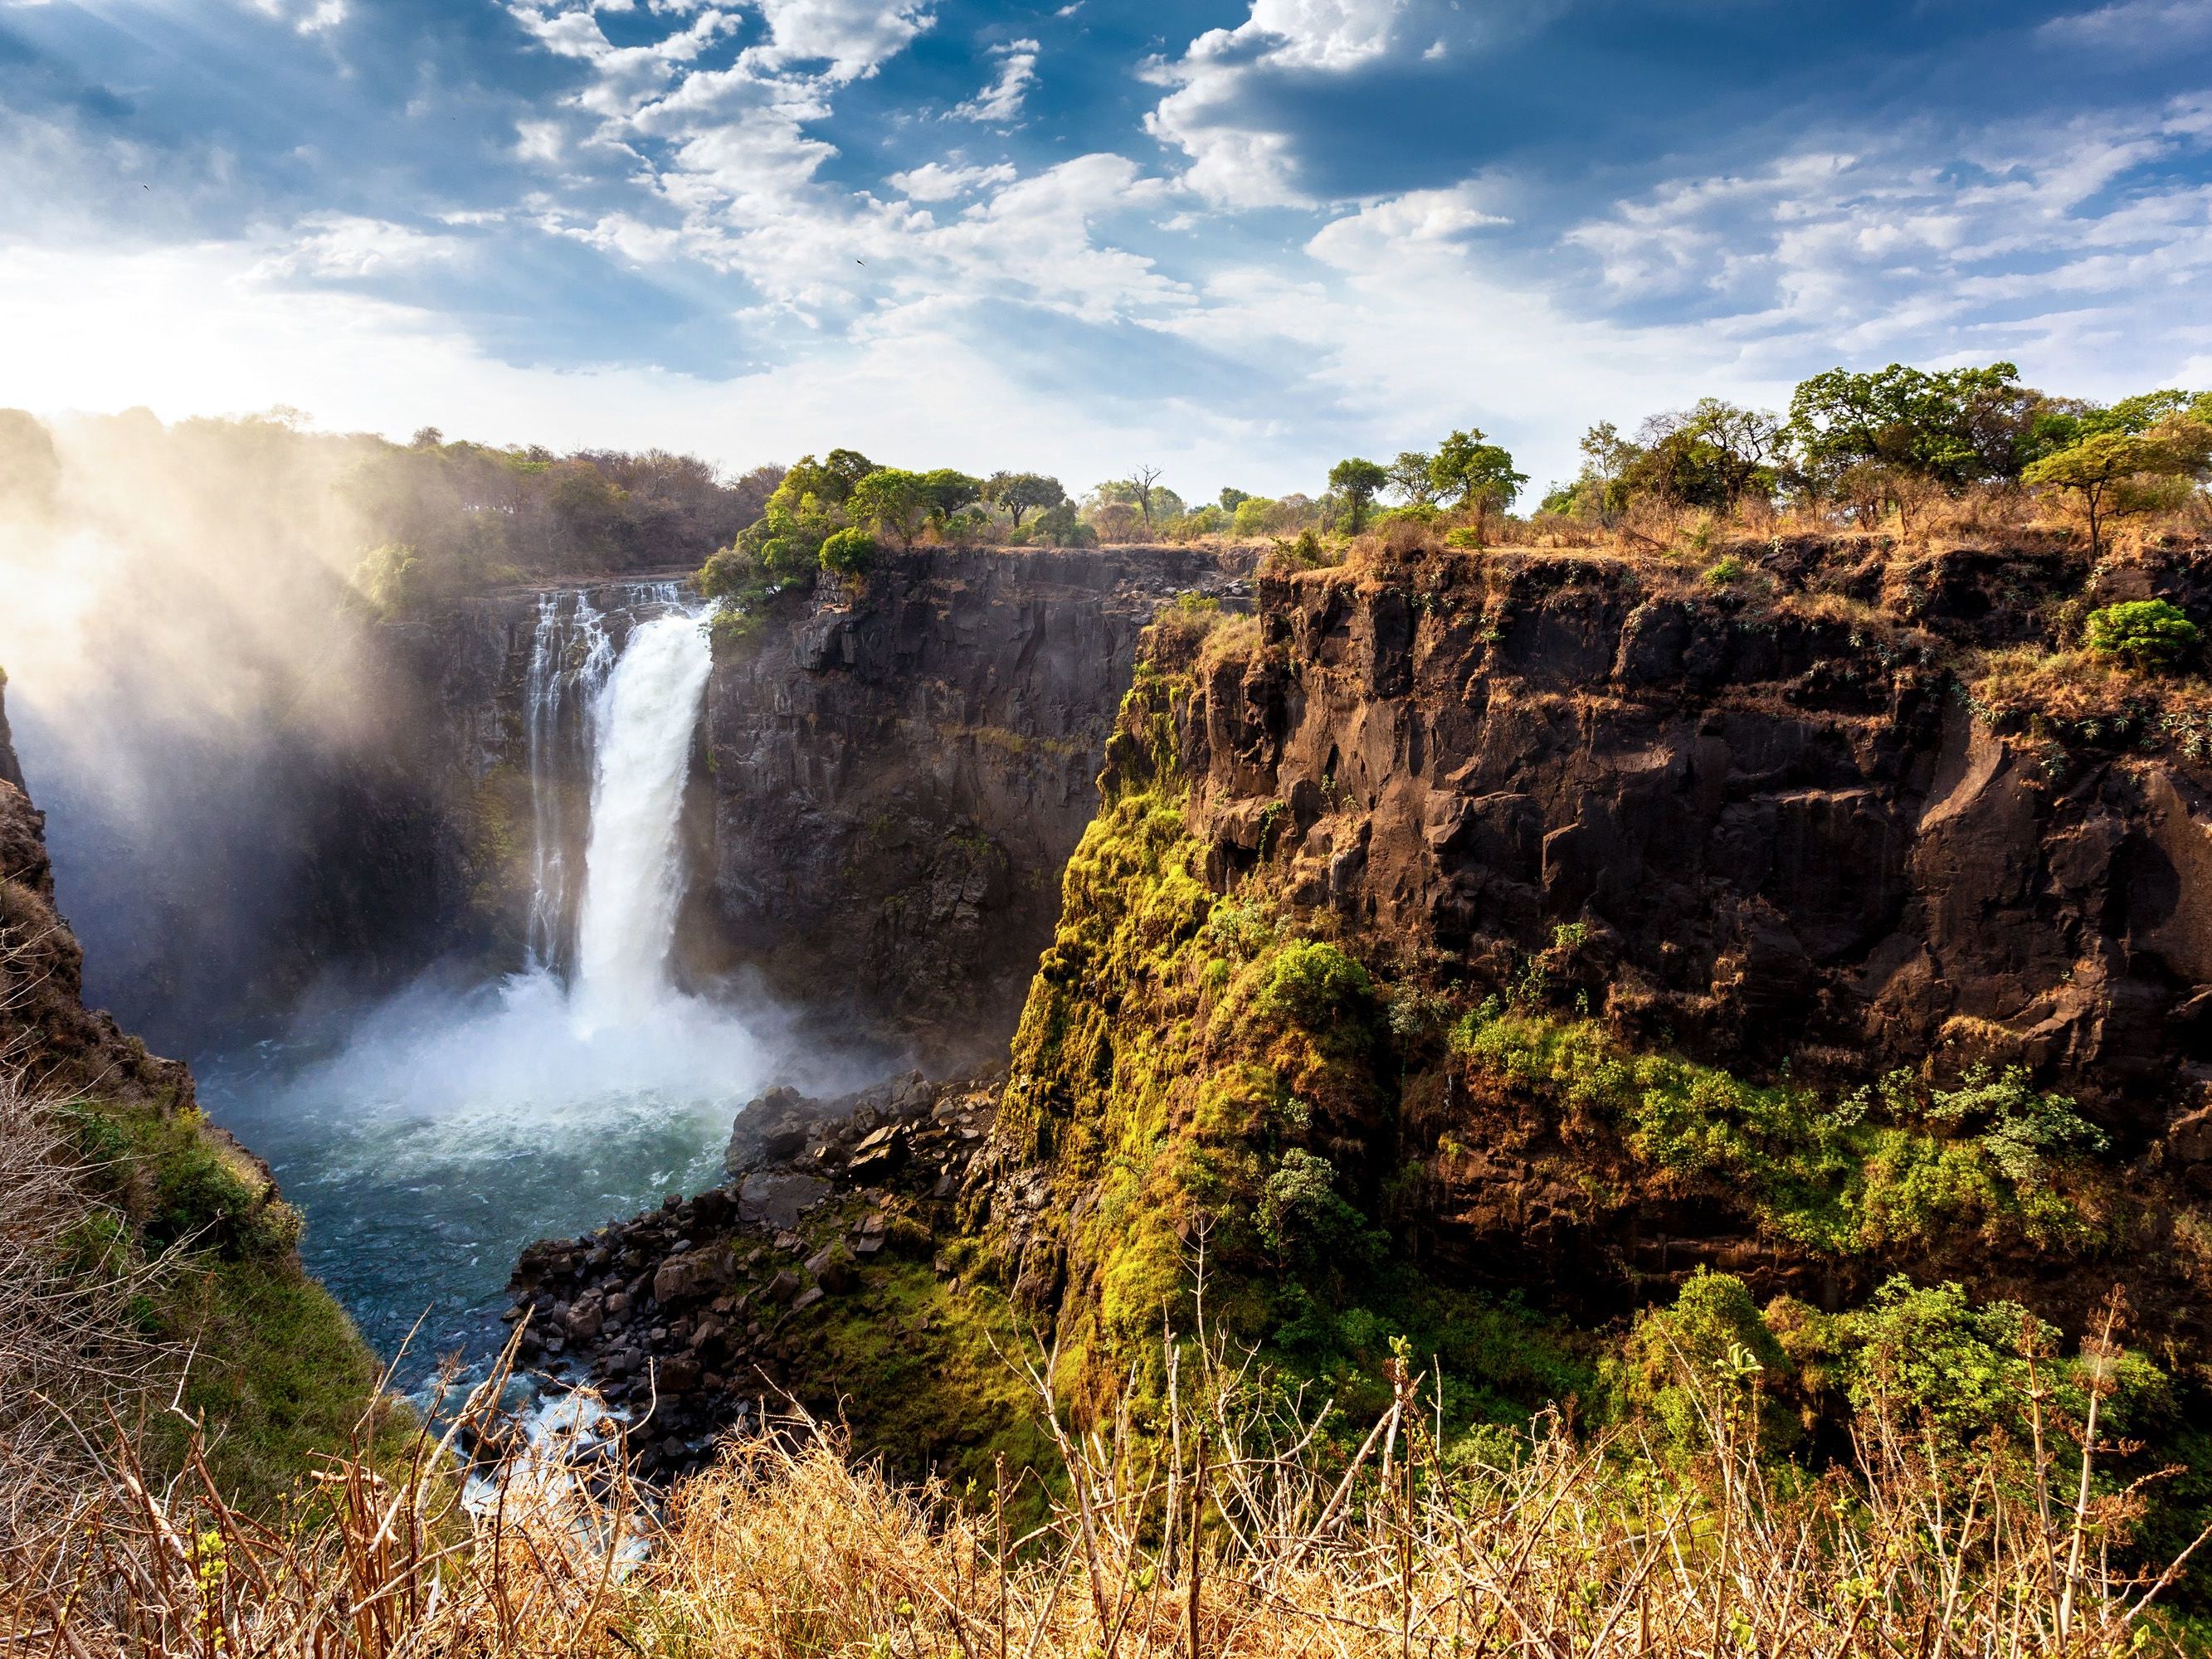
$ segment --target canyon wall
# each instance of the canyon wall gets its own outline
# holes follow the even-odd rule
[[[1642,1035],[1741,1061],[1856,1073],[1921,1063],[2019,1062],[2089,1098],[2140,1146],[2212,1071],[2212,766],[2154,729],[2075,732],[2068,743],[1979,714],[1949,658],[1958,640],[2002,643],[2034,624],[2034,608],[2069,575],[2064,556],[1959,552],[1936,556],[1919,579],[1939,599],[1905,615],[1882,605],[1883,570],[1830,570],[1820,589],[1758,604],[1685,590],[1613,557],[1565,555],[1416,561],[1355,580],[1341,571],[1265,582],[1251,649],[1216,655],[1178,720],[1194,821],[1220,882],[1267,861],[1291,900],[1443,972],[1498,988],[1564,925],[1586,934],[1577,955],[1609,1009]],[[2191,585],[2200,555],[2167,573],[2171,590]]]
[[[1053,916],[1058,872],[1096,805],[1094,778],[1145,622],[1172,594],[1234,587],[1249,557],[1164,547],[1065,551],[932,549],[891,556],[858,593],[830,582],[764,615],[748,637],[720,644],[686,814],[693,885],[684,908],[678,973],[695,987],[750,969],[776,995],[916,1041],[925,1055],[969,1057],[1006,1039]],[[681,598],[681,577],[498,592],[382,625],[339,615],[352,674],[349,730],[292,729],[276,708],[257,723],[252,744],[180,751],[149,738],[141,788],[115,792],[70,769],[95,763],[57,741],[36,744],[64,876],[94,955],[96,995],[162,1045],[188,1050],[326,1006],[340,1012],[441,963],[471,978],[521,966],[537,887],[535,842],[550,821],[568,871],[582,871],[588,799],[587,694],[568,697],[550,734],[533,715],[533,690],[596,635],[618,653],[636,605]]]
[[[2172,548],[2097,568],[2062,546],[1919,550],[1850,539],[1747,548],[1724,581],[1666,559],[1567,551],[1371,554],[1352,566],[1260,579],[1254,616],[1160,627],[1109,749],[1104,808],[1069,866],[1061,916],[1016,1036],[994,1167],[962,1212],[1018,1302],[1119,1352],[1187,1292],[1190,1240],[1205,1237],[1218,1304],[1244,1305],[1255,1340],[1350,1295],[1359,1237],[1448,1285],[1526,1296],[1579,1322],[1618,1317],[1711,1267],[1832,1310],[1863,1301],[1896,1271],[2025,1302],[2075,1330],[2119,1279],[2149,1328],[2201,1350],[2212,1273],[2212,1072],[2204,1022],[2212,1001],[2212,732],[2199,680],[2133,676],[2053,636],[2095,605],[2156,592],[2212,623],[2202,591],[2212,548]],[[1334,1245],[1300,1261],[1297,1207]]]
[[[1097,808],[1096,773],[1146,625],[1170,598],[1238,592],[1249,557],[1187,549],[1148,547],[1073,551],[933,549],[887,556],[857,594],[824,587],[805,613],[720,655],[709,691],[707,738],[712,799],[713,912],[724,960],[757,963],[781,995],[807,1005],[848,1005],[907,1030],[934,1057],[981,1060],[1003,1050],[1039,951],[1050,939],[1061,868]]]

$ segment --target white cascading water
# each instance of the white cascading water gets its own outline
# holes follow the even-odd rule
[[[602,612],[575,592],[544,599],[529,641],[523,736],[532,769],[534,894],[528,957],[520,972],[465,988],[437,975],[358,1015],[337,1053],[319,1049],[303,1063],[272,1047],[203,1079],[230,1123],[277,1160],[289,1194],[309,1211],[309,1261],[388,1353],[428,1307],[435,1315],[418,1336],[421,1364],[452,1346],[480,1354],[497,1347],[499,1289],[517,1252],[531,1238],[574,1231],[714,1182],[733,1111],[775,1075],[814,1085],[816,1062],[794,1062],[776,1009],[755,1000],[741,1007],[687,994],[672,984],[669,957],[684,876],[679,817],[711,653],[700,618],[682,611],[676,587],[637,586]],[[577,823],[586,770],[592,781],[590,824]],[[574,873],[580,830],[585,847],[580,902]],[[632,623],[622,649],[611,648],[625,612]]]
[[[695,727],[712,661],[701,618],[680,612],[637,624],[605,684],[594,722],[597,738],[586,878],[578,927],[578,969],[571,994],[580,1032],[631,1024],[649,1017],[669,995],[667,963],[683,884],[678,824]]]
[[[564,593],[556,589],[539,599],[525,691],[526,737],[532,813],[532,899],[526,934],[529,966],[550,969],[561,966],[573,904],[568,874],[568,851],[572,837],[566,776],[589,744],[588,724],[616,657],[605,617],[586,592]]]

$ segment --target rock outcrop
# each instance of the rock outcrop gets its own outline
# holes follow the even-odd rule
[[[887,558],[856,596],[825,585],[805,614],[720,655],[710,685],[708,721],[714,917],[726,959],[757,963],[778,992],[800,1004],[844,1004],[910,1031],[939,1056],[973,1062],[1002,1050],[1058,907],[1058,874],[1097,805],[1095,776],[1146,626],[1169,598],[1238,593],[1249,556],[1148,546],[1080,551],[932,549]]]
[[[896,1258],[938,1280],[957,1277],[933,1243],[957,1232],[954,1201],[994,1122],[994,1079],[934,1085],[912,1072],[854,1095],[820,1101],[781,1087],[752,1102],[738,1117],[728,1155],[729,1184],[576,1238],[542,1241],[525,1251],[512,1282],[509,1321],[526,1318],[520,1346],[526,1361],[592,1384],[609,1402],[646,1421],[634,1446],[647,1472],[664,1475],[702,1462],[718,1434],[787,1389],[811,1407],[842,1412],[853,1389],[876,1380],[841,1372],[819,1346],[840,1299]],[[884,1401],[850,1401],[856,1414],[879,1420]],[[895,1344],[914,1337],[885,1321],[873,1336]],[[980,1425],[943,1423],[939,1431],[957,1437],[979,1433]],[[922,1449],[908,1443],[892,1449],[903,1462]]]
[[[45,842],[44,817],[29,800],[0,700],[0,1068],[21,1077],[37,1092],[62,1098],[94,1092],[116,1096],[166,1111],[190,1109],[193,1103],[192,1080],[185,1066],[149,1054],[143,1042],[124,1034],[112,1018],[83,1003],[83,951],[55,906],[54,878]]]
[[[1194,830],[1210,844],[1218,883],[1267,863],[1296,909],[1329,915],[1397,957],[1494,989],[1571,927],[1610,1005],[1647,1033],[1731,1062],[1865,1073],[1918,1064],[2020,1063],[2085,1097],[2140,1146],[2212,1075],[2212,766],[2154,733],[2112,732],[2063,747],[2031,732],[2000,730],[1972,707],[1950,647],[2014,638],[2073,574],[2064,558],[1957,553],[1936,557],[1921,578],[1937,597],[1908,617],[1852,598],[1848,567],[1819,592],[1758,604],[1692,592],[1619,559],[1586,554],[1422,558],[1357,577],[1340,570],[1264,581],[1251,648],[1218,653],[1178,720]],[[2166,585],[2180,589],[2197,561],[2178,558]],[[1881,562],[1869,561],[1866,599],[1880,599]]]

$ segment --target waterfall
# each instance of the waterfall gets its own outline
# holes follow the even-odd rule
[[[495,1353],[506,1334],[497,1317],[508,1267],[525,1243],[657,1203],[669,1189],[702,1190],[718,1181],[732,1114],[774,1079],[822,1077],[813,1060],[793,1061],[778,1011],[757,999],[694,997],[674,985],[669,960],[684,876],[678,820],[711,656],[704,625],[675,585],[630,584],[545,596],[514,645],[525,696],[516,749],[528,749],[537,878],[530,958],[522,969],[464,991],[433,976],[358,1014],[338,1051],[256,1048],[237,1066],[203,1075],[203,1095],[275,1156],[289,1190],[313,1209],[307,1257],[387,1354],[398,1351],[431,1307],[417,1352]]]
[[[526,938],[530,968],[552,969],[562,966],[574,902],[568,878],[568,854],[578,836],[569,782],[589,754],[588,723],[616,656],[605,616],[584,592],[556,592],[542,595],[533,634],[525,692],[526,738],[532,819],[532,895]]]
[[[636,624],[600,694],[593,725],[596,744],[588,848],[578,932],[578,971],[573,992],[580,1030],[634,1023],[654,1012],[668,994],[667,962],[683,885],[678,821],[698,711],[711,665],[710,647],[699,617],[680,611]]]

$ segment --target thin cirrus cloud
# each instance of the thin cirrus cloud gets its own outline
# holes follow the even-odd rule
[[[1082,482],[1143,456],[1174,456],[1177,488],[1305,488],[1344,453],[1392,452],[1473,422],[1510,442],[1539,479],[1570,469],[1579,428],[1716,393],[1774,402],[1800,374],[1839,362],[2015,360],[2044,383],[2101,396],[2212,371],[2212,337],[2193,303],[2212,258],[2212,0],[1808,1],[1787,9],[1699,0],[1204,0],[1038,6],[983,0],[245,0],[202,8],[109,0],[100,8],[0,6],[0,169],[24,185],[0,216],[0,301],[19,322],[13,398],[47,409],[148,401],[165,414],[295,404],[335,425],[477,431],[493,440],[678,444],[737,465],[840,442],[930,463],[1043,465]],[[972,453],[939,455],[950,415]]]
[[[1001,126],[1018,119],[1030,91],[1037,82],[1038,41],[1024,38],[994,49],[1000,61],[998,76],[975,96],[955,106],[950,112],[951,118]]]
[[[2212,40],[2212,0],[2113,0],[2113,3],[2051,19],[2041,25],[2037,34],[2048,46],[2118,52],[2131,55],[2172,51],[2176,46]]]

